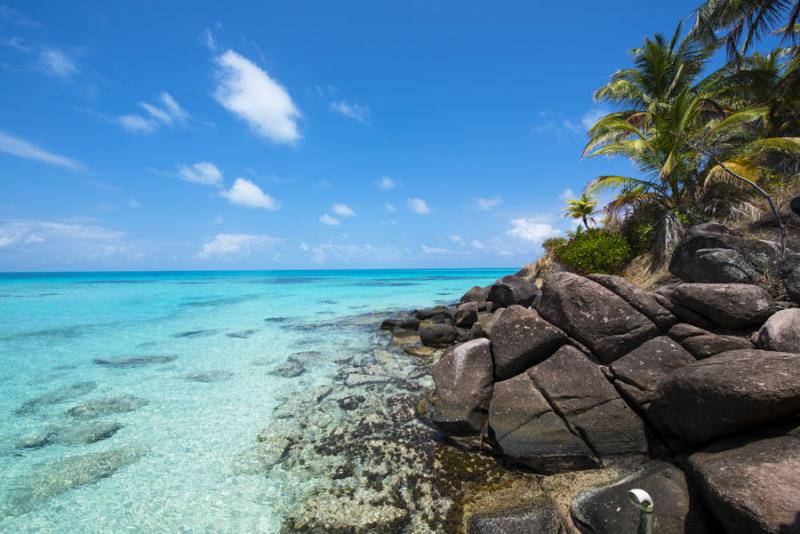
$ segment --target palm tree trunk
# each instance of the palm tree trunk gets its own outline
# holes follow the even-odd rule
[[[587,230],[589,230],[589,226],[587,220],[586,215],[582,215],[581,217],[584,225]]]

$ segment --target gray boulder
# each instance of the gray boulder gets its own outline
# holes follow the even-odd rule
[[[644,411],[654,396],[659,384],[672,372],[695,361],[695,358],[676,342],[668,337],[662,336],[647,341],[639,347],[611,364],[610,369],[614,377],[616,386],[634,405]]]
[[[503,307],[507,307],[515,304],[527,307],[531,305],[539,292],[534,282],[517,275],[508,275],[498,280],[490,287],[487,299],[488,300]]]
[[[448,307],[439,305],[431,308],[422,309],[415,311],[415,316],[418,320],[422,321],[430,319],[438,315],[448,315],[450,311]]]
[[[708,521],[708,515],[697,498],[693,496],[684,474],[681,470],[671,464],[653,460],[629,476],[615,483],[579,494],[571,506],[571,515],[576,522],[592,534],[625,534],[638,532],[639,513],[628,497],[628,492],[632,489],[642,489],[648,492],[654,501],[653,524],[653,532],[660,534],[703,534],[717,532]]]
[[[517,305],[512,305],[504,310],[501,316],[495,321],[491,328],[492,351],[494,356],[495,374],[499,380],[503,380],[522,372],[548,357],[567,341],[567,336],[560,330],[543,319],[533,310]]]
[[[542,318],[559,327],[585,345],[604,363],[610,363],[633,349],[651,337],[658,335],[658,329],[653,322],[614,293],[596,282],[572,273],[561,272],[552,274],[546,277],[537,309]]]
[[[705,335],[711,334],[709,331],[687,323],[678,323],[668,330],[668,335],[673,339],[679,342],[694,336]]]
[[[432,416],[433,421],[446,433],[454,435],[475,435],[479,434],[486,420],[489,401],[492,395],[493,377],[493,366],[489,340],[481,338],[458,345],[447,352],[432,368],[432,374],[436,389],[436,400]]]
[[[794,308],[780,311],[771,316],[761,328],[758,333],[758,346],[765,350],[785,352],[800,353],[800,309]]]
[[[563,419],[556,414],[525,372],[510,379],[496,383],[489,410],[490,435],[499,450],[506,456],[515,462],[545,474],[549,474],[578,469],[590,469],[598,466],[598,462],[585,442],[568,428]]]
[[[800,361],[800,355],[795,354],[755,350],[735,350],[689,364],[675,371],[662,381],[648,410],[648,415],[657,420],[675,436],[689,441],[704,442],[735,432],[742,431],[797,412],[800,408],[800,375],[797,371]]]
[[[720,442],[705,450],[691,455],[689,459],[689,473],[715,517],[730,534],[760,533],[787,534],[800,532],[800,433],[796,428],[789,432],[770,435],[741,436]]]
[[[473,286],[461,297],[460,301],[461,303],[472,302],[482,303],[487,301],[490,289],[491,286],[482,287],[480,286]]]
[[[723,335],[708,334],[691,336],[682,341],[682,345],[698,359],[703,359],[728,351],[754,348],[752,343],[747,339],[742,337]]]
[[[644,454],[648,449],[643,422],[619,395],[615,388],[606,378],[601,369],[579,350],[571,346],[563,346],[555,354],[529,370],[528,374],[537,388],[562,417],[584,438],[595,452],[603,457],[625,454]]]
[[[588,278],[602,285],[623,299],[629,304],[648,318],[662,330],[666,332],[671,327],[677,322],[676,317],[666,308],[660,304],[650,295],[623,277],[603,274],[591,274]]]
[[[792,270],[784,281],[784,285],[786,292],[790,299],[796,303],[800,303],[800,267],[797,267]]]
[[[650,295],[660,304],[669,310],[681,323],[688,324],[705,329],[712,329],[716,327],[714,323],[698,314],[676,303],[671,297],[674,292],[674,288],[662,288]]]
[[[698,314],[724,328],[739,329],[762,324],[774,310],[774,304],[768,293],[759,286],[743,284],[719,284],[688,283],[677,285],[670,297],[680,305]]]
[[[479,306],[477,302],[467,302],[459,305],[456,310],[454,322],[455,322],[455,326],[462,328],[471,328],[472,326],[478,319]]]
[[[432,347],[446,347],[453,344],[458,339],[459,333],[458,329],[454,325],[443,323],[436,323],[430,320],[425,320],[420,324],[419,333],[420,339],[424,345]]]

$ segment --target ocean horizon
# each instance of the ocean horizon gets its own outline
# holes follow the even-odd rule
[[[0,273],[0,314],[7,319],[0,335],[0,438],[0,530],[18,532],[117,532],[125,530],[156,532],[276,532],[309,493],[324,491],[328,480],[307,475],[309,466],[252,468],[252,452],[259,434],[276,422],[273,414],[322,389],[330,395],[370,395],[367,387],[342,393],[337,377],[347,370],[375,369],[376,350],[391,351],[397,361],[412,368],[421,360],[392,347],[377,328],[381,319],[396,311],[454,302],[472,285],[486,285],[514,269],[384,269],[376,270],[337,270]]]

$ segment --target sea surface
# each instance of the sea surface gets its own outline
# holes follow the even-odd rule
[[[512,271],[507,269],[481,270],[288,271],[27,274],[0,274],[0,532],[279,532],[284,515],[294,506],[285,476],[251,475],[232,468],[238,455],[252,446],[275,406],[296,393],[333,383],[339,360],[371,349],[376,333],[372,322],[368,328],[330,328],[359,316],[453,302],[472,285],[485,285]],[[296,377],[273,372],[297,352],[323,354]]]

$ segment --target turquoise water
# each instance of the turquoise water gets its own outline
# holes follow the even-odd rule
[[[370,350],[376,339],[373,322],[368,328],[330,328],[331,324],[354,316],[455,301],[471,285],[486,285],[510,270],[451,270],[25,274],[0,274],[0,532],[278,532],[284,513],[293,506],[283,478],[237,474],[231,461],[254,443],[256,434],[269,423],[270,413],[283,400],[300,391],[332,383],[337,359]],[[297,377],[278,376],[270,373],[295,352],[318,351],[324,354]]]

